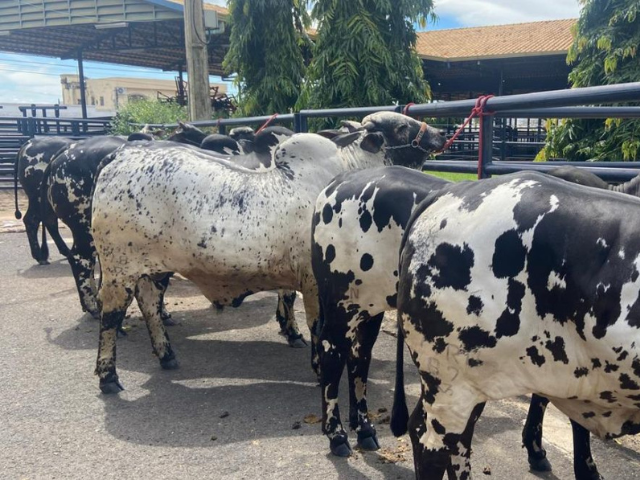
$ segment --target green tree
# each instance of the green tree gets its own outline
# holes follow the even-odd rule
[[[141,127],[131,124],[174,124],[179,120],[186,121],[188,116],[186,108],[175,103],[167,102],[160,102],[156,100],[138,100],[136,101],[131,101],[119,110],[111,123],[110,130],[112,134],[121,135],[128,135],[132,133],[140,131]]]
[[[638,59],[638,47],[640,43],[640,5],[637,0],[580,0],[582,7],[581,15],[574,31],[574,41],[568,53],[567,62],[574,65],[569,77],[570,83],[575,87],[582,87],[640,81],[640,63]],[[609,120],[568,120],[550,129],[544,154],[547,158],[555,156],[576,160],[640,160],[640,120]]]
[[[236,81],[239,91],[239,107],[238,115],[245,116],[289,112],[298,99],[305,72],[302,50],[306,37],[304,30],[309,27],[310,21],[305,0],[229,0],[231,23],[230,47],[223,64],[226,72],[239,74]]]
[[[414,21],[425,25],[427,17],[433,17],[433,0],[354,0],[341,2],[333,0],[315,0],[312,16],[318,23],[317,38],[300,106],[316,108],[381,105],[393,103],[424,102],[430,95],[428,85],[424,79],[420,60],[415,52],[416,36]]]

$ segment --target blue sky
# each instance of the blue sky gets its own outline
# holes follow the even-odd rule
[[[513,23],[552,19],[575,18],[579,13],[579,0],[501,0],[435,0],[435,9],[439,19],[437,23],[428,25],[426,29],[441,29]],[[77,74],[77,63],[71,60],[0,53],[0,83],[3,87],[0,91],[0,103],[56,103],[61,96],[60,74]],[[156,78],[172,80],[176,76],[176,72],[163,72],[155,70],[89,62],[85,62],[85,75],[90,78],[99,78],[119,76],[127,76],[141,78]],[[226,0],[204,0],[209,2],[226,6]]]

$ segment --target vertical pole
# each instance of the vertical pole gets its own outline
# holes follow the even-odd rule
[[[187,102],[186,102],[184,86],[183,71],[183,65],[182,62],[179,66],[178,71],[178,102],[181,106],[185,106]]]
[[[479,156],[478,173],[478,179],[489,178],[489,175],[486,171],[486,166],[492,164],[493,146],[493,127],[494,121],[493,116],[488,115],[480,116],[480,121],[481,125],[480,132],[482,143],[482,149]]]
[[[204,23],[203,0],[185,0],[184,7],[185,47],[187,62],[187,69],[189,85],[188,92],[188,99],[189,117],[191,121],[202,120],[209,120],[211,116],[211,106],[208,70],[208,55]]]
[[[83,66],[83,58],[82,51],[80,48],[78,51],[78,61],[79,79],[80,95],[80,99],[82,114],[82,118],[85,119],[87,118],[87,111],[85,89],[85,80]]]

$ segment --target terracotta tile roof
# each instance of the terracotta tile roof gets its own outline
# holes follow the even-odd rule
[[[450,60],[469,60],[559,54],[566,54],[572,42],[571,29],[578,19],[566,19],[564,20],[542,21],[528,23],[419,32],[417,43],[417,51],[420,57],[424,59],[445,61]]]

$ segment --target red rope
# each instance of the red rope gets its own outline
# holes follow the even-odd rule
[[[449,148],[464,129],[471,121],[475,117],[479,117],[480,119],[484,116],[494,115],[494,112],[486,112],[485,110],[487,101],[495,95],[484,95],[477,98],[476,103],[469,116],[449,140],[448,140],[440,151],[443,152]],[[483,159],[483,129],[482,122],[479,123],[479,144],[478,167],[478,178],[481,178]]]
[[[415,105],[415,103],[411,102],[407,104],[406,104],[404,108],[403,109],[402,114],[406,116],[409,116],[408,111],[411,106]]]
[[[270,116],[267,120],[256,132],[256,134],[260,133],[263,129],[267,127],[278,115],[278,113],[274,113],[274,114]]]

